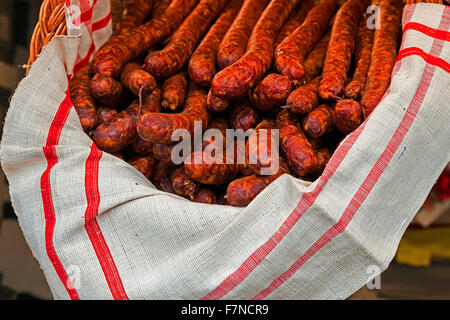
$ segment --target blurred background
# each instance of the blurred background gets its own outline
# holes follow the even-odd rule
[[[364,287],[351,298],[354,299],[450,299],[450,202],[449,198],[450,178],[450,167],[439,180],[426,202],[402,240],[396,257],[389,268],[381,275],[380,282],[381,288],[373,290]],[[10,202],[7,180],[0,169],[0,299],[52,299],[52,295],[39,265],[33,256],[25,240]],[[25,75],[25,66],[29,58],[29,46],[33,31],[38,20],[42,0],[0,0],[0,119],[2,124],[9,105],[9,101],[18,83]]]

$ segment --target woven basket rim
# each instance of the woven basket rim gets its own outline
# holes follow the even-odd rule
[[[39,19],[34,29],[30,43],[30,48],[29,59],[27,63],[26,74],[28,74],[29,69],[34,62],[35,61],[45,45],[49,43],[54,36],[67,34],[67,27],[65,17],[65,4],[66,0],[43,0],[39,14]],[[122,11],[124,7],[124,4],[134,0],[110,0],[112,11],[114,7],[117,10]],[[443,4],[443,0],[402,0],[406,4],[411,4],[421,2]],[[113,20],[113,25],[115,24],[114,19]]]

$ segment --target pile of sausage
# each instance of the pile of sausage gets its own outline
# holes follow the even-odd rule
[[[128,162],[148,178],[159,189],[201,203],[246,206],[273,181],[285,173],[311,182],[321,175],[332,154],[341,140],[361,125],[379,103],[389,86],[398,48],[403,4],[401,0],[132,0],[126,9],[112,36],[96,53],[92,62],[76,72],[69,83],[71,99],[85,131],[99,148]],[[251,135],[258,135],[257,145],[233,141],[218,153],[225,158],[231,151],[244,150],[245,158],[242,164],[210,161],[206,148],[218,147],[214,138],[204,140],[200,149],[182,156],[185,162],[175,166],[171,156],[177,142],[171,140],[176,129],[185,129],[194,137],[195,123],[201,123],[203,129],[217,129],[225,135],[227,129],[253,130]],[[277,170],[262,172],[271,167],[273,159],[279,159]],[[260,149],[268,150],[270,157],[258,158]],[[275,140],[280,148],[271,148]]]

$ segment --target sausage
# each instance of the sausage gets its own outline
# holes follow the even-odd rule
[[[271,130],[275,129],[275,122],[273,119],[269,118],[264,118],[255,128],[255,130],[260,130],[262,129]]]
[[[215,156],[216,150],[221,149],[220,151],[221,153],[225,151],[227,147],[231,149],[231,144],[229,147],[227,144],[227,130],[230,129],[230,125],[226,119],[222,117],[217,117],[208,124],[208,130],[214,129],[220,131],[220,136],[218,137],[216,133],[212,134],[209,136],[203,136],[202,150],[205,151],[211,152]],[[218,138],[219,140],[215,140]]]
[[[176,194],[174,189],[173,188],[171,177],[171,173],[173,166],[168,163],[160,162],[156,165],[153,176],[151,180],[157,189],[164,191],[169,193]]]
[[[302,123],[302,127],[304,131],[309,137],[313,138],[317,138],[326,134],[330,132],[335,128],[334,119],[334,110],[326,104],[322,104],[311,112],[303,118]]]
[[[221,131],[223,135],[226,135],[226,130],[229,129],[230,129],[230,125],[228,121],[228,120],[223,117],[219,116],[219,117],[214,118],[214,120],[210,121],[209,126],[208,124],[208,129],[217,129]]]
[[[248,164],[240,164],[239,166],[240,174],[244,177],[249,176],[254,174],[252,170],[246,165]]]
[[[138,57],[148,51],[151,47],[167,38],[183,21],[188,15],[199,0],[173,0],[167,8],[162,16],[151,20],[125,34],[118,35],[110,39],[98,50],[94,56],[94,64],[95,72],[104,76],[113,77],[117,77],[126,63]]]
[[[246,94],[248,90],[258,83],[263,76],[269,69],[272,63],[273,57],[274,46],[276,38],[284,23],[300,0],[272,0],[263,13],[253,30],[250,36],[246,53],[237,62],[217,73],[212,82],[211,89],[212,93],[219,98],[231,100],[241,97]]]
[[[179,167],[171,173],[171,179],[173,188],[176,194],[180,196],[188,198],[188,199],[193,200],[195,196],[200,189],[200,185],[187,176],[185,172],[184,167]]]
[[[373,43],[373,30],[367,27],[367,14],[364,14],[360,22],[358,33],[354,58],[355,64],[355,70],[353,74],[352,80],[347,86],[345,90],[345,96],[356,100],[360,99],[365,87],[367,79],[367,74],[370,66],[370,62]]]
[[[348,134],[356,130],[362,122],[362,112],[360,104],[356,101],[351,99],[342,99],[336,104],[335,108],[334,117],[334,121],[338,130],[344,134]]]
[[[217,64],[222,69],[231,65],[237,61],[245,54],[249,38],[254,27],[270,0],[245,0],[237,16],[219,46],[217,54]]]
[[[148,142],[169,144],[173,143],[172,138],[172,133],[179,129],[186,129],[193,137],[194,129],[194,123],[198,121],[202,121],[202,128],[206,128],[208,123],[209,117],[208,111],[206,107],[206,92],[195,85],[191,84],[186,101],[185,109],[180,113],[176,114],[150,113],[144,114],[139,120],[137,124],[137,131],[139,136],[144,140]]]
[[[90,82],[93,71],[91,65],[86,65],[78,70],[69,81],[69,86],[70,98],[80,119],[81,125],[84,131],[88,132],[97,127],[101,121],[95,106],[95,101],[91,93],[90,86]]]
[[[141,115],[147,113],[159,113],[161,110],[161,90],[159,87],[155,88],[151,94],[146,95],[142,97],[142,104],[140,112]]]
[[[91,91],[95,99],[100,102],[108,106],[117,107],[125,103],[127,99],[126,95],[120,82],[117,81],[110,77],[99,75],[101,74],[96,74],[91,80],[90,85]]]
[[[295,12],[289,19],[283,27],[283,28],[279,34],[277,40],[275,44],[275,48],[288,36],[298,28],[304,21],[308,13],[312,7],[314,7],[314,0],[305,0],[300,3],[298,8]]]
[[[158,19],[162,17],[170,4],[172,0],[155,0],[153,5],[153,9],[151,15],[151,19]]]
[[[318,92],[318,88],[320,77],[317,77],[308,84],[301,86],[295,90],[291,93],[287,100],[287,105],[281,108],[288,109],[297,114],[301,115],[305,115],[309,113],[317,107],[319,102]]]
[[[327,100],[337,100],[344,92],[345,86],[347,79],[347,72],[349,71],[352,55],[355,49],[356,35],[358,31],[359,21],[368,0],[348,0],[339,10],[336,16],[333,26],[330,40],[323,68],[322,78],[319,87],[319,94],[322,99]]]
[[[154,145],[153,143],[153,154],[155,158],[156,159],[161,162],[173,163],[172,162],[172,160],[171,156],[174,145],[166,144],[155,143]],[[145,140],[140,139],[143,141]]]
[[[265,120],[259,123],[249,138],[246,144],[245,151],[246,149],[246,154],[245,158],[247,167],[257,175],[263,174],[263,169],[270,170],[273,166],[275,161],[279,160],[278,142],[279,141],[273,141],[278,137],[273,133],[275,132],[273,124]],[[275,142],[276,148],[272,149]]]
[[[147,155],[149,156],[138,157],[134,158],[129,161],[129,164],[135,168],[142,173],[145,177],[149,179],[152,177],[155,167],[155,161],[152,155]]]
[[[145,69],[153,75],[160,78],[167,77],[176,73],[181,70],[188,61],[194,51],[196,46],[207,31],[209,27],[229,0],[200,0],[199,3],[178,29],[172,36],[168,45],[163,50],[151,52],[145,59]]]
[[[165,144],[155,143],[153,146],[153,154],[155,158],[159,161],[163,162],[172,163],[172,151],[175,146],[176,145],[170,144]]]
[[[381,100],[383,96],[390,84],[392,70],[396,60],[397,52],[396,52],[399,27],[401,21],[402,9],[402,2],[399,0],[390,1],[386,0],[379,0],[379,8],[381,15],[380,28],[375,30],[374,35],[373,48],[371,56],[371,62],[368,74],[366,85],[361,102],[364,117],[367,118]]]
[[[130,151],[134,154],[140,155],[142,156],[146,156],[151,154],[153,150],[153,144],[146,142],[139,138],[138,137],[130,146]]]
[[[255,90],[250,90],[250,99],[253,106],[261,110],[265,111],[269,111],[274,109],[285,104],[286,100],[291,92],[292,90],[292,86],[291,82],[287,76],[272,73],[263,79],[254,89]]]
[[[297,115],[288,110],[282,110],[278,115],[276,121],[276,126],[279,130],[281,147],[286,156],[289,167],[294,174],[298,177],[302,177],[312,173],[317,169],[317,157],[310,143],[304,134],[300,126],[300,122]]]
[[[217,203],[217,199],[216,195],[211,189],[203,188],[196,194],[195,195],[193,201],[198,203],[209,204],[215,204]]]
[[[115,34],[125,34],[132,30],[143,23],[146,18],[152,10],[154,0],[133,0],[128,2],[126,7],[120,20],[117,24]]]
[[[94,141],[99,148],[107,152],[114,153],[123,149],[130,145],[137,138],[136,125],[140,115],[159,111],[161,92],[159,88],[157,88],[144,100],[144,104],[140,106],[138,101],[134,101],[129,107],[107,122],[101,124],[95,131],[93,138]]]
[[[164,162],[177,164],[179,163],[174,163],[172,155],[174,149],[177,145],[177,143],[171,144],[155,143],[152,148],[154,157],[158,160],[162,162]],[[180,149],[178,154],[174,154],[177,158],[179,157],[182,159],[176,161],[184,161],[184,157],[185,158],[190,154],[184,154],[185,149]],[[191,151],[194,148],[193,141],[191,141]]]
[[[220,143],[214,139],[217,137],[212,137],[203,142],[203,151],[197,151],[192,153],[185,161],[185,171],[188,176],[197,182],[208,185],[217,185],[224,184],[234,179],[239,172],[239,167],[236,160],[236,153],[233,158],[233,154],[226,152],[235,148],[234,144],[227,147],[226,140],[226,131],[229,127],[228,122],[222,118],[217,118],[209,124],[208,129],[216,129],[220,131],[222,136],[222,141]]]
[[[242,4],[242,0],[231,0],[224,11],[210,29],[197,48],[189,61],[189,73],[191,80],[202,86],[209,86],[216,72],[216,60],[218,48],[224,36],[233,22]]]
[[[173,75],[164,81],[163,88],[163,100],[161,104],[164,109],[169,109],[174,111],[179,109],[184,103],[186,96],[187,89],[188,83],[186,78],[187,74],[184,72]]]
[[[263,176],[253,175],[238,179],[231,182],[228,187],[226,196],[227,202],[230,205],[238,207],[245,207],[260,193],[269,185],[283,174],[289,174],[289,169],[284,161],[280,158],[280,164],[279,169],[276,174],[268,176]]]
[[[197,182],[208,185],[217,185],[224,184],[234,179],[239,172],[239,165],[235,163],[227,164],[227,152],[222,153],[216,157],[212,156],[210,152],[197,151],[191,154],[185,161],[185,171],[188,176]],[[219,156],[222,160],[219,164],[216,160]],[[200,161],[196,162],[197,157]]]
[[[245,132],[246,131],[254,128],[259,122],[259,116],[255,111],[250,105],[247,99],[239,100],[234,102],[230,110],[229,117],[229,121],[232,128],[236,130],[241,129]]]
[[[325,148],[321,148],[321,149],[316,150],[317,160],[317,166],[315,171],[312,175],[317,177],[320,176],[323,172],[325,168],[331,157],[331,153],[330,153],[329,149]]]
[[[122,71],[120,79],[123,86],[129,90],[135,95],[138,96],[150,94],[156,87],[157,85],[156,81],[153,76],[144,70],[140,64],[133,62],[129,62],[131,63],[126,64]]]
[[[308,83],[317,76],[321,74],[329,42],[331,35],[331,30],[326,33],[318,43],[314,49],[309,53],[304,63],[304,73],[305,71],[304,79],[304,83]]]
[[[214,95],[213,95],[211,91],[209,91],[207,98],[207,106],[209,110],[216,112],[220,112],[226,110],[230,104],[230,100],[222,99]]]
[[[107,122],[118,114],[118,110],[114,108],[107,106],[100,106],[97,110],[98,114],[100,118],[101,123]]]
[[[319,4],[310,10],[303,24],[299,27],[281,42],[276,49],[275,54],[275,67],[280,73],[288,77],[291,81],[300,82],[303,78],[305,73],[304,66],[304,61],[307,55],[315,46],[319,41],[326,30],[337,8],[337,4],[335,0],[322,0]]]
[[[227,130],[231,128],[228,122],[225,118],[219,117],[211,121],[208,125],[208,130],[211,129],[216,129],[220,131],[222,136],[221,135],[222,141],[222,145],[225,149],[226,145],[226,140]],[[211,136],[203,140],[202,149],[203,150],[209,145],[213,143],[219,143],[215,140],[215,136]]]

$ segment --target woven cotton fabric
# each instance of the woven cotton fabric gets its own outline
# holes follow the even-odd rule
[[[74,22],[67,36],[55,37],[46,47],[16,91],[6,118],[1,146],[1,163],[9,181],[12,203],[29,246],[42,267],[55,299],[345,299],[387,268],[395,253],[402,235],[425,199],[433,184],[450,159],[450,36],[450,7],[433,4],[407,5],[404,10],[403,26],[405,30],[391,85],[383,100],[365,123],[344,140],[317,181],[311,184],[285,174],[270,185],[246,208],[198,204],[158,190],[139,172],[123,161],[98,149],[83,131],[68,94],[68,77],[91,59],[93,54],[111,34],[109,0],[85,1],[67,1],[67,18]]]

